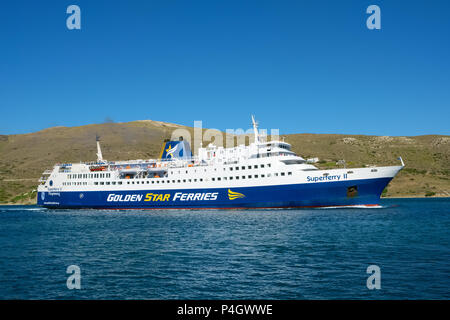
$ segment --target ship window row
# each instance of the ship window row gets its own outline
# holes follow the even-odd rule
[[[62,185],[65,186],[75,186],[88,185],[88,183],[86,182],[63,182]]]
[[[94,185],[117,185],[115,184],[120,185],[122,185],[122,181],[116,181],[118,182],[114,181],[99,181],[101,182],[96,181],[95,183],[94,181]]]
[[[140,180],[132,181],[127,181],[127,184],[153,184],[158,183],[156,184],[163,183],[161,184],[166,183],[166,184],[173,183],[181,183],[181,182],[185,183],[190,182],[188,183],[195,182],[203,182],[203,178],[195,179],[197,178],[193,179],[182,179],[174,180],[176,179],[171,180],[169,179],[155,180],[151,180],[151,182],[148,180],[144,180],[138,181]]]
[[[249,175],[245,176],[246,175],[241,176],[219,177],[215,177],[211,178],[212,181],[233,180],[233,179],[237,180],[242,179],[242,180],[247,179],[251,179],[256,178],[254,179],[261,178],[270,177],[273,175],[270,173],[266,174],[262,174],[258,175],[258,174],[253,175]],[[287,174],[284,172],[280,172],[282,173],[274,173],[274,176],[284,176]],[[292,172],[288,172],[287,175],[292,175]]]
[[[67,175],[67,179],[86,179],[103,178],[110,178],[112,174],[108,173],[84,173],[82,174],[69,174]]]
[[[198,178],[200,179],[194,178],[196,179],[184,179],[172,180],[168,179],[154,180],[145,180],[127,181],[127,185],[134,184],[150,184],[168,183],[166,184],[172,183],[203,182],[203,178]],[[212,177],[211,180],[213,181],[242,180],[247,179],[271,177],[273,175],[270,173],[266,174],[260,174],[250,175],[222,177]],[[93,185],[122,185],[122,181],[95,181]],[[73,186],[88,185],[88,182],[63,182],[63,186]],[[286,176],[286,172],[281,172],[272,174],[277,177],[280,176]],[[287,176],[292,176],[292,172],[287,172]]]
[[[255,169],[259,169],[259,168],[263,169],[267,166],[269,169],[271,166],[270,162],[269,164],[252,165],[244,166],[239,166],[231,167],[233,166],[228,167],[229,172],[230,171],[247,170]],[[181,172],[179,169],[176,173],[180,174]],[[185,170],[185,173],[187,174],[190,172],[187,170]],[[170,174],[174,174],[174,171],[170,171]],[[204,168],[204,172],[206,172],[209,170],[205,169]],[[227,168],[225,167],[223,168],[224,172]],[[217,171],[217,168],[214,168],[214,171]],[[194,173],[198,172],[197,171],[195,168]]]
[[[266,153],[260,153],[252,155],[250,158],[263,158],[267,157],[284,156],[288,156],[295,155],[295,153],[291,152],[268,152]]]
[[[100,182],[96,181],[95,180],[94,185],[122,185],[122,181],[105,181],[107,182],[102,181]],[[84,185],[84,186],[88,185],[88,182],[86,181],[82,181],[84,182],[63,182],[62,185],[65,186],[80,186]]]
[[[259,165],[253,165],[243,166],[229,167],[230,172],[231,171],[236,170],[234,171],[249,169],[249,170],[252,169],[265,168],[265,165],[263,164]],[[267,167],[271,167],[271,164],[267,164]],[[225,168],[224,169],[225,171]]]

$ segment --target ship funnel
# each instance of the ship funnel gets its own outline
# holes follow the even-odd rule
[[[181,138],[177,141],[167,141],[164,145],[160,156],[161,160],[185,159],[189,159],[192,158],[192,154],[191,150],[190,145],[187,141],[185,141]]]

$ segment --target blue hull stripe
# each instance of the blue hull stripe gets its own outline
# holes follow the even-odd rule
[[[377,179],[354,180],[350,181],[264,186],[228,188],[190,189],[166,190],[151,190],[103,191],[71,191],[39,192],[37,200],[38,205],[50,208],[94,208],[117,209],[133,209],[140,208],[144,209],[225,208],[279,208],[366,205],[375,205],[379,203],[380,196],[383,190],[392,178],[379,178]],[[347,189],[352,186],[357,186],[357,194],[349,198]]]

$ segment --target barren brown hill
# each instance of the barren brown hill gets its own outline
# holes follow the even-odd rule
[[[0,203],[35,203],[35,191],[41,173],[59,162],[75,162],[96,160],[95,138],[97,134],[101,136],[103,156],[109,160],[144,159],[158,157],[163,140],[170,137],[173,130],[180,128],[188,129],[192,136],[193,128],[167,123],[147,120],[124,123],[113,123],[97,124],[78,127],[56,127],[29,134],[13,135],[0,135]],[[324,168],[338,167],[337,160],[345,159],[349,168],[367,165],[385,165],[398,164],[397,157],[402,156],[407,166],[389,185],[383,196],[450,196],[450,137],[434,135],[407,137],[388,137],[352,135],[310,134],[294,134],[285,136],[287,142],[291,143],[294,151],[305,158],[320,157],[319,167]]]

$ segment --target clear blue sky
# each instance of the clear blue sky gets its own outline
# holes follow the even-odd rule
[[[282,133],[330,133],[396,135],[450,134],[450,1],[289,1],[239,0],[65,1],[7,1],[0,4],[0,134],[28,133],[53,126],[75,126],[104,122],[107,117],[117,122],[149,119],[192,125],[194,120],[203,120],[205,128],[249,128],[251,112],[255,114],[262,128],[279,128]],[[367,30],[365,9],[373,3],[381,7],[381,30]],[[66,9],[71,3],[81,7],[81,30],[68,30],[66,26]]]

